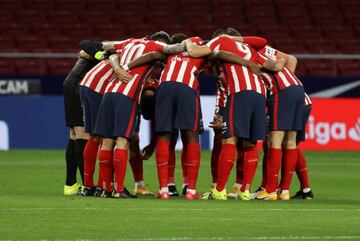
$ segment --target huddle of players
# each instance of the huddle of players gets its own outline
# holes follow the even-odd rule
[[[203,194],[203,199],[227,200],[228,195],[225,187],[235,160],[237,161],[237,181],[229,196],[246,200],[251,200],[250,189],[258,162],[257,141],[268,139],[264,148],[263,183],[251,198],[267,200],[290,200],[289,188],[293,172],[296,168],[301,182],[301,189],[294,197],[299,198],[312,198],[307,175],[306,162],[297,146],[304,136],[296,134],[303,130],[309,113],[304,118],[304,109],[312,106],[309,98],[305,97],[301,83],[293,73],[296,66],[296,59],[270,47],[265,39],[258,37],[243,37],[233,28],[214,32],[212,40],[207,43],[198,37],[187,38],[181,34],[173,35],[171,45],[169,36],[164,31],[142,39],[129,39],[117,42],[96,43],[92,41],[86,42],[89,46],[82,46],[82,59],[100,58],[103,50],[116,52],[108,58],[101,61],[85,75],[80,83],[80,95],[85,117],[85,131],[91,134],[84,151],[84,186],[83,195],[121,198],[128,197],[137,197],[124,188],[124,182],[129,148],[130,160],[136,183],[134,194],[143,195],[151,194],[145,187],[142,176],[142,159],[148,159],[156,147],[156,161],[160,188],[155,197],[167,200],[171,194],[177,194],[173,183],[174,147],[179,129],[183,140],[182,161],[184,182],[183,193],[188,200],[201,198],[200,194],[195,190],[200,162],[199,134],[202,128],[198,76],[203,68],[216,74],[218,87],[216,113],[212,124],[215,131],[214,146],[211,161],[213,183],[210,192]],[[138,145],[139,112],[152,121],[154,131],[151,143],[140,153]],[[99,161],[99,180],[97,190],[94,186],[93,177],[97,153]],[[283,162],[280,186],[277,178],[281,163]],[[155,60],[166,62],[165,66],[154,64]],[[268,128],[266,118],[266,105],[270,120]],[[162,70],[160,77],[155,73]]]

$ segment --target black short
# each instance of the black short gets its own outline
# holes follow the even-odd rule
[[[84,126],[83,115],[80,99],[79,93],[72,90],[65,86],[63,88],[64,101],[65,115],[65,120],[66,126],[71,127],[71,128],[77,126]]]

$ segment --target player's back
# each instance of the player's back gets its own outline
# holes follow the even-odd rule
[[[199,89],[198,88],[198,81],[197,76],[201,67],[207,60],[203,58],[194,58],[189,55],[188,52],[182,52],[182,53],[171,55],[168,57],[166,65],[161,75],[160,79],[160,83],[171,81],[175,81],[187,85],[195,90]],[[200,45],[203,40],[198,37],[193,37],[189,39],[191,39],[195,44]]]
[[[106,90],[106,92],[120,93],[128,96],[131,98],[138,99],[143,82],[152,70],[152,64],[144,64],[144,65],[132,68],[129,72],[133,77],[128,83],[123,82],[117,78],[109,84]],[[119,54],[119,61],[120,65],[125,65],[129,63],[142,55],[155,51],[161,52],[166,45],[167,45],[161,42],[151,40],[141,39],[132,39],[121,45],[121,48],[117,48],[120,50],[121,54]]]
[[[265,86],[261,78],[254,74],[249,68],[242,65],[226,62],[224,62],[221,67],[224,73],[229,95],[241,91],[248,90],[252,90],[264,95],[266,94]],[[259,64],[259,58],[258,54],[254,49],[247,45],[236,41],[229,37],[225,36],[220,36],[210,41],[207,45],[216,52],[217,51],[223,51],[230,52],[238,56],[255,64]]]
[[[294,85],[302,85],[301,81],[296,77],[294,73],[290,71],[286,66],[284,69],[276,73],[273,73],[274,77],[266,73],[264,75],[264,81],[270,90],[274,91],[278,91],[273,88],[277,88],[278,85],[280,89],[282,89]],[[264,48],[258,51],[259,54],[259,58],[266,60],[276,61],[277,60],[277,56],[278,50],[274,48],[267,44]],[[276,81],[277,83],[274,82]]]

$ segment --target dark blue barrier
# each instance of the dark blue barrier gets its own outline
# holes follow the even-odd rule
[[[18,148],[64,148],[69,136],[69,130],[65,127],[64,120],[63,96],[48,96],[44,97],[38,96],[0,96],[0,120],[7,124],[9,132],[9,141],[11,149]]]

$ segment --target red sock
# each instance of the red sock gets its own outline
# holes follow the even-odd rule
[[[188,189],[191,189],[196,190],[196,185],[200,163],[200,144],[198,143],[188,143],[187,146],[187,160],[188,180]]]
[[[281,162],[282,150],[273,148],[268,148],[267,159],[267,180],[266,191],[269,193],[275,192],[277,187],[278,179],[278,173],[280,169]]]
[[[284,164],[283,168],[284,170],[283,174],[284,176],[280,185],[280,188],[283,190],[289,190],[292,178],[295,168],[297,160],[297,149],[285,149],[284,156]]]
[[[93,177],[95,169],[97,154],[98,147],[100,143],[99,142],[94,140],[95,139],[89,139],[86,144],[84,150],[84,186],[89,187],[93,187],[94,185],[93,181]]]
[[[222,148],[219,161],[218,170],[218,177],[216,189],[221,192],[225,187],[227,182],[236,157],[236,145],[232,144],[222,144]]]
[[[303,155],[300,149],[298,147],[297,152],[297,157],[296,172],[300,182],[301,188],[301,189],[310,188],[308,173],[308,171],[305,157]]]
[[[241,184],[243,183],[244,173],[244,152],[241,148],[237,148],[237,155],[236,172],[236,183]]]
[[[267,182],[266,183],[267,169],[267,156],[268,150],[267,145],[265,140],[263,143],[263,151],[262,168],[262,178],[261,187],[266,188]]]
[[[181,162],[182,168],[183,180],[183,184],[188,184],[188,170],[186,165],[187,159],[187,145],[185,144],[183,144],[183,148],[181,154]]]
[[[215,131],[215,134],[213,143],[213,147],[211,157],[211,167],[212,181],[213,183],[217,183],[217,181],[218,165],[221,151],[222,141],[222,137],[221,132],[217,131]]]
[[[116,192],[120,192],[123,191],[124,187],[124,182],[126,171],[128,156],[128,150],[126,149],[121,149],[115,148],[114,153],[113,161],[114,165],[115,177],[115,188]]]
[[[143,160],[141,155],[139,155],[129,159],[129,162],[132,169],[134,180],[136,182],[143,181]]]
[[[244,176],[242,184],[241,191],[243,192],[246,190],[250,190],[251,185],[257,169],[259,156],[257,147],[256,146],[254,147],[250,147],[245,149],[244,152]]]
[[[284,182],[285,174],[285,150],[287,149],[283,148],[282,149],[282,156],[281,163],[280,167],[281,177],[278,187],[279,189],[283,190],[283,187],[282,186]]]
[[[176,156],[175,155],[175,147],[174,145],[170,145],[169,148],[169,152],[168,169],[168,184],[171,183],[175,183],[174,179],[175,169]]]
[[[157,141],[156,152],[156,161],[157,165],[158,177],[160,188],[166,188],[168,185],[168,170],[169,150],[169,145],[170,145],[169,141],[163,140],[159,140]]]
[[[97,185],[98,187],[103,189],[104,188],[103,185],[104,179],[103,181],[102,175],[100,170],[100,166],[99,168],[98,175],[98,184]]]
[[[101,185],[106,191],[110,192],[112,189],[111,183],[113,179],[112,180],[113,172],[113,151],[111,150],[101,150],[100,148],[99,153],[99,170],[101,174],[101,176],[103,180],[103,184]]]

